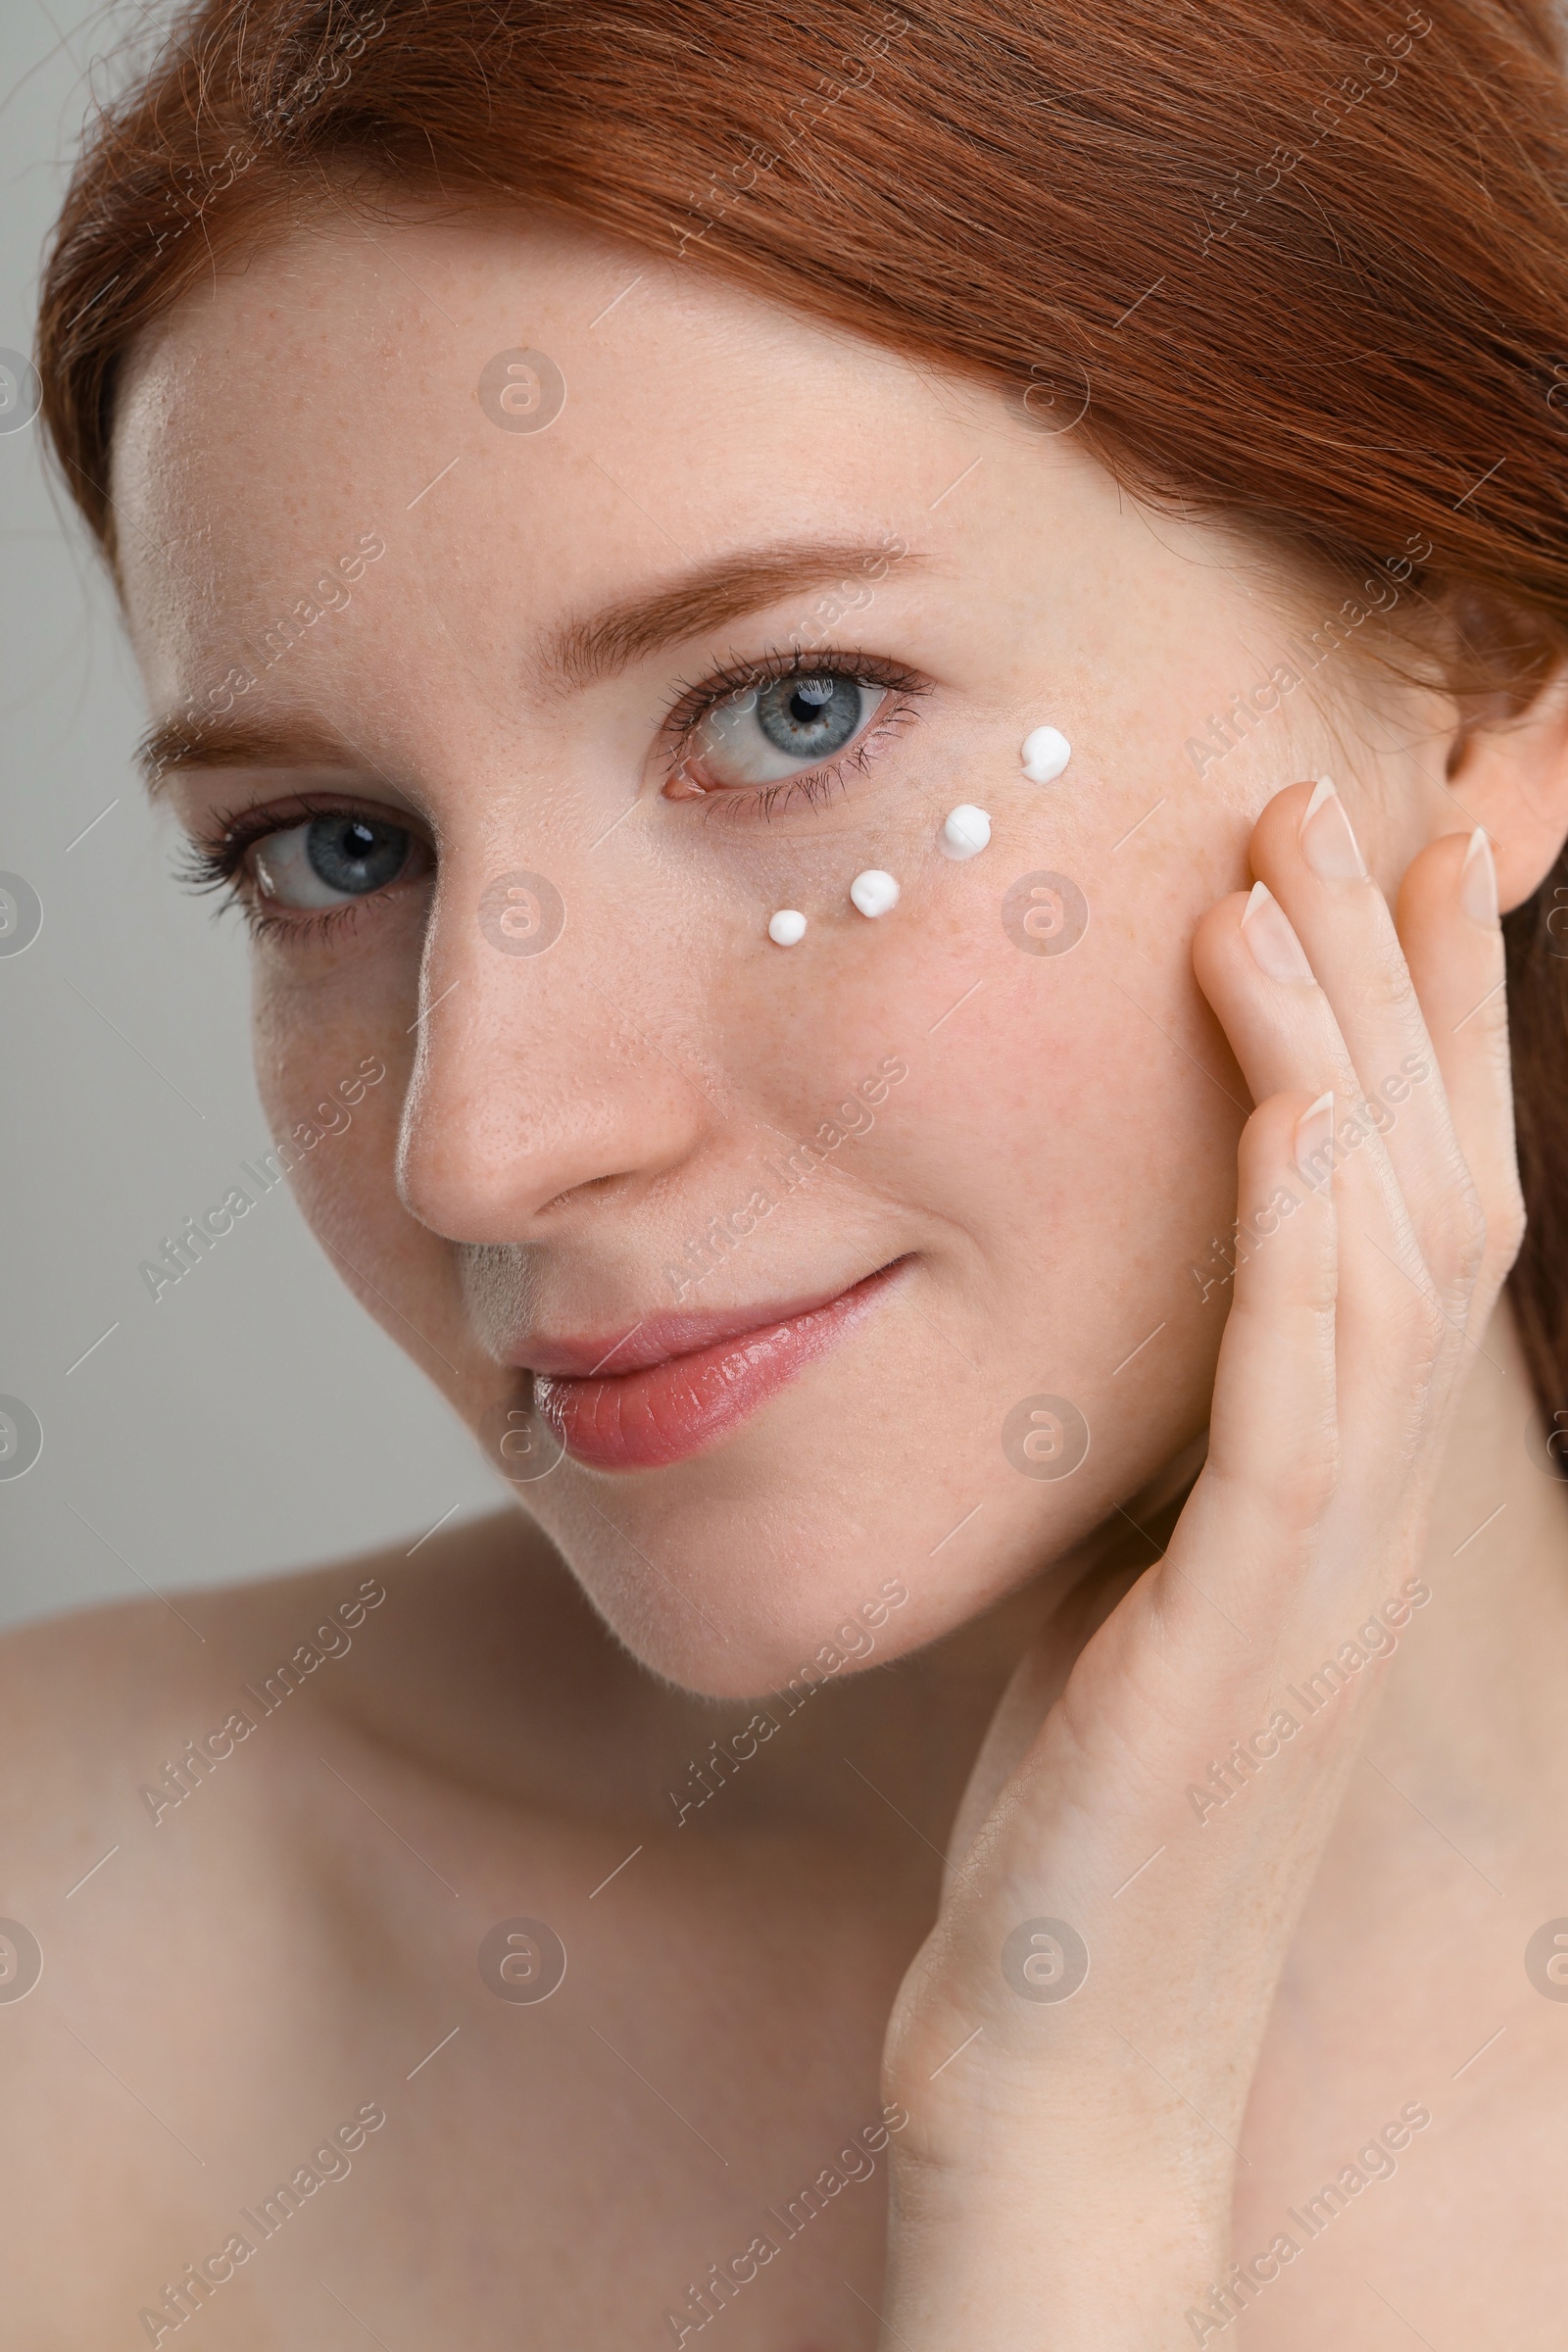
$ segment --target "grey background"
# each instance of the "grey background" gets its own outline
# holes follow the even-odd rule
[[[0,436],[0,868],[24,875],[44,904],[43,930],[28,950],[0,960],[0,1389],[26,1400],[44,1425],[44,1452],[25,1477],[0,1482],[0,1625],[115,1598],[301,1566],[403,1536],[412,1544],[456,1504],[460,1521],[505,1494],[436,1392],[349,1298],[280,1187],[155,1305],[136,1269],[186,1217],[218,1200],[270,1140],[250,1072],[245,941],[238,921],[182,893],[170,877],[175,835],[150,813],[128,760],[146,715],[112,596],[82,530],[45,470],[36,427]],[[31,351],[39,261],[90,98],[89,72],[145,16],[62,0],[13,0],[0,14],[0,346]]]

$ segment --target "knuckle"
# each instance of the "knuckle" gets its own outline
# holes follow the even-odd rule
[[[1339,1432],[1332,1405],[1325,1404],[1320,1414],[1307,1424],[1294,1426],[1290,1447],[1272,1449],[1264,1460],[1256,1451],[1223,1444],[1210,1456],[1211,1488],[1228,1505],[1237,1527],[1259,1535],[1266,1550],[1277,1551],[1312,1535],[1324,1519],[1337,1494],[1341,1472]]]
[[[1381,942],[1369,960],[1363,979],[1366,1003],[1375,1012],[1393,1014],[1402,1012],[1413,1002],[1414,990],[1406,960],[1397,940],[1391,937],[1387,942]]]
[[[1403,1356],[1414,1359],[1423,1377],[1441,1355],[1451,1331],[1450,1320],[1429,1280],[1426,1286],[1405,1285],[1406,1295],[1399,1309],[1396,1325]]]
[[[1337,1437],[1330,1427],[1320,1446],[1303,1448],[1301,1456],[1276,1468],[1270,1498],[1272,1515],[1280,1529],[1307,1533],[1316,1529],[1327,1514],[1340,1481]]]
[[[1503,1199],[1488,1210],[1486,1217],[1486,1255],[1489,1266],[1498,1280],[1513,1266],[1523,1246],[1528,1220],[1525,1200],[1515,1179],[1509,1186]]]
[[[1465,1297],[1480,1275],[1493,1238],[1493,1224],[1467,1167],[1461,1161],[1450,1171],[1448,1179],[1424,1205],[1418,1221],[1421,1253],[1441,1296]]]
[[[1445,1269],[1454,1281],[1468,1288],[1478,1277],[1488,1249],[1489,1221],[1473,1183],[1468,1183],[1450,1198],[1443,1223]]]

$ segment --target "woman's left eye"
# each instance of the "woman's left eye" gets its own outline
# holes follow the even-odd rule
[[[690,728],[674,784],[675,797],[714,790],[765,786],[787,780],[835,757],[858,742],[888,698],[889,688],[849,674],[826,672],[819,674],[795,674],[749,686],[712,705]]]
[[[415,838],[407,829],[358,813],[341,812],[315,816],[298,825],[269,834],[252,849],[249,859],[259,901],[293,910],[318,910],[342,906],[383,889],[401,877],[409,863]]]

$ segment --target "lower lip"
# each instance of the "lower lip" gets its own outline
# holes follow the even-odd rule
[[[576,1461],[593,1469],[625,1470],[665,1466],[709,1446],[746,1419],[804,1367],[832,1348],[874,1304],[887,1284],[903,1271],[903,1261],[871,1276],[819,1308],[618,1377],[534,1376],[535,1406]]]

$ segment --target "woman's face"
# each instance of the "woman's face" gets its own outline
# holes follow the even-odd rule
[[[1191,929],[1213,898],[1244,883],[1250,821],[1283,783],[1333,766],[1385,881],[1402,844],[1369,806],[1419,805],[1425,749],[1348,749],[1299,687],[1200,776],[1187,744],[1281,662],[1291,626],[1256,549],[1135,506],[1068,429],[682,268],[564,226],[351,226],[346,220],[196,288],[135,358],[121,409],[114,488],[131,623],[164,742],[159,790],[209,853],[230,845],[256,920],[256,1035],[261,1093],[307,1216],[366,1306],[452,1397],[622,1639],[663,1675],[718,1694],[780,1685],[822,1652],[886,1659],[951,1628],[1024,1580],[1157,1476],[1205,1424],[1246,1090],[1189,968]],[[943,854],[944,820],[963,804],[989,813],[990,845],[964,859]],[[1025,774],[1019,747],[1044,726],[1072,745],[1055,781]],[[891,912],[859,912],[850,885],[873,868],[899,883]],[[768,936],[779,910],[808,918],[797,945]]]

